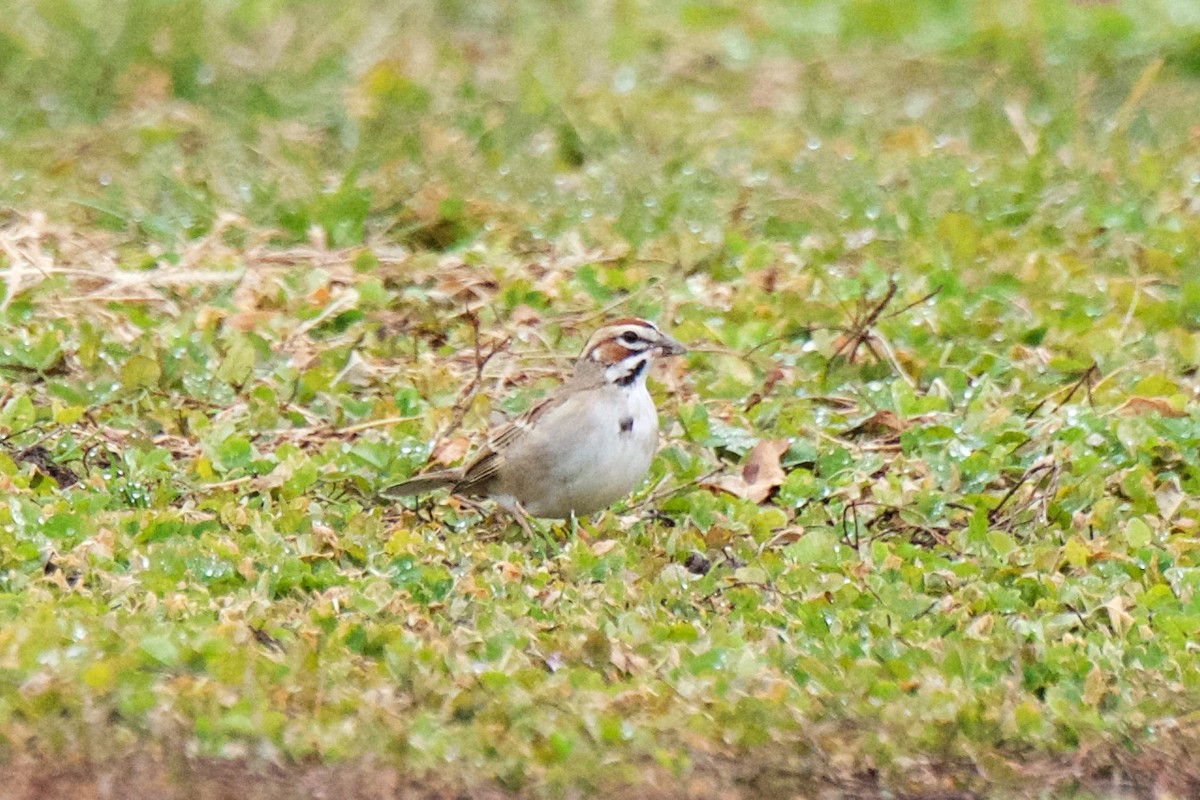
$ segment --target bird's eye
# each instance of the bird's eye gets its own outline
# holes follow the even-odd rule
[[[638,335],[632,331],[626,331],[620,336],[621,340],[627,344],[636,344],[639,340]]]

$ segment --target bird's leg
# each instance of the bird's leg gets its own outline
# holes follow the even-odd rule
[[[504,496],[495,498],[498,505],[512,516],[520,527],[527,538],[532,538],[534,534],[529,522],[529,515],[520,502],[514,498]]]
[[[486,517],[488,514],[488,509],[480,502],[471,498],[465,497],[458,497],[457,500],[464,506],[476,512],[482,517]]]
[[[518,504],[518,512],[513,516],[527,538],[531,538],[534,534],[530,524],[528,515],[523,508]]]
[[[466,497],[456,496],[455,500],[465,508],[478,514],[480,518],[479,522],[481,527],[486,524],[495,519],[496,515],[495,510],[472,498]],[[482,541],[486,541],[498,538],[500,533],[494,530],[489,530],[484,533],[477,533],[476,538]]]

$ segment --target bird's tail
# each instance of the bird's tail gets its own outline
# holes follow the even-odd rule
[[[381,493],[384,497],[395,498],[420,494],[436,489],[450,487],[459,482],[461,475],[457,470],[442,470],[418,475],[402,482],[383,489]]]

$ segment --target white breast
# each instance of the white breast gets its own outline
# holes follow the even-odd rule
[[[573,514],[581,516],[601,510],[633,491],[645,475],[658,444],[658,419],[652,400],[643,383],[625,388],[607,384],[575,396],[547,413],[532,432],[506,458],[505,478],[495,492],[513,497],[534,517],[566,518]]]

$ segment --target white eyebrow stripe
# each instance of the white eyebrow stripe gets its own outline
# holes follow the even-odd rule
[[[636,318],[627,318],[609,323],[594,332],[583,352],[584,355],[597,359],[597,349],[607,342],[612,342],[632,352],[641,352],[652,349],[664,336],[654,323]],[[633,333],[637,339],[633,342],[625,342],[620,338],[627,333]]]

